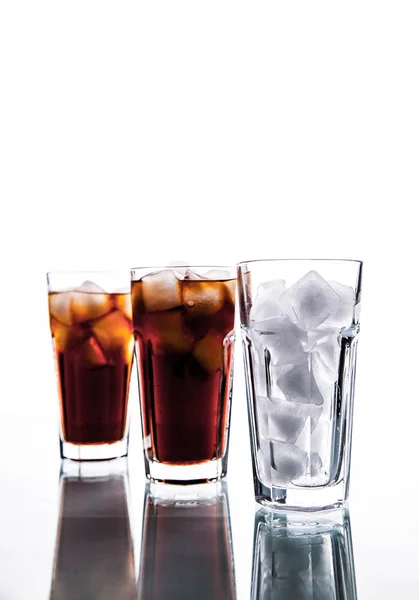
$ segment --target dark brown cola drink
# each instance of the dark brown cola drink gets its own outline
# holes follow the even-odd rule
[[[61,431],[63,442],[79,446],[90,445],[112,444],[120,441],[124,438],[126,430],[127,408],[130,374],[132,365],[133,343],[130,294],[106,294],[88,281],[78,289],[62,292],[50,292],[49,297],[50,325],[53,336],[61,406]]]
[[[137,350],[142,401],[143,433],[148,463],[157,463],[174,466],[196,465],[219,460],[226,456],[232,373],[235,279],[198,278],[195,274],[186,274],[182,279],[174,270],[166,269],[132,282],[133,319]],[[180,470],[166,476],[149,473],[152,479],[184,479]],[[191,474],[185,478],[201,479],[198,468],[195,475]],[[203,474],[203,479],[218,478],[216,473],[214,477]]]

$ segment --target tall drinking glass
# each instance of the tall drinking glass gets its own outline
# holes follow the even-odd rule
[[[78,460],[110,459],[126,455],[128,450],[128,395],[133,356],[133,340],[129,272],[96,272],[68,273],[60,272],[47,274],[50,323],[56,364],[61,413],[60,444],[62,457]]]
[[[356,355],[359,329],[362,263],[354,260],[271,260],[243,262],[238,265],[239,293],[254,477],[256,500],[273,507],[312,510],[340,506],[348,496]]]
[[[227,468],[230,411],[232,384],[234,334],[235,276],[233,268],[189,267],[155,268],[139,268],[132,271],[132,296],[133,318],[139,378],[146,473],[151,480],[178,483],[194,483],[217,480],[225,475]]]

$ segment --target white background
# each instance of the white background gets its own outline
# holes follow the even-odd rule
[[[127,267],[184,259],[197,263],[231,263],[249,258],[320,257],[353,258],[365,260],[361,336],[355,412],[351,510],[359,598],[417,598],[419,519],[417,508],[417,444],[419,408],[417,373],[418,251],[419,68],[418,2],[253,2],[158,0],[153,2],[93,0],[0,0],[0,229],[1,259],[0,466],[1,470],[0,595],[4,599],[47,599],[58,509],[56,495],[59,465],[56,440],[56,396],[46,306],[45,270]],[[234,400],[229,485],[239,598],[249,598],[253,516],[252,486],[242,370],[238,365]],[[142,468],[139,445],[130,458],[139,473]]]

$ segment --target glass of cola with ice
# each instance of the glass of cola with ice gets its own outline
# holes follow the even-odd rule
[[[275,508],[314,510],[340,506],[348,496],[356,357],[359,329],[362,262],[353,260],[261,260],[239,263],[238,268],[238,282],[242,333],[256,500]]]
[[[128,408],[129,387],[133,358],[133,339],[130,291],[130,277],[129,272],[53,272],[47,274],[50,324],[57,372],[61,419],[60,430],[61,457],[77,460],[99,460],[115,458],[126,455],[128,450],[128,431],[129,427]]]
[[[177,266],[133,269],[131,288],[136,355],[138,367],[146,475],[150,480],[182,484],[215,481],[226,475],[227,464],[233,369],[234,323],[236,276],[232,267],[198,267]]]

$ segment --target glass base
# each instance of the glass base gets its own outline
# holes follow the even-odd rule
[[[146,457],[146,475],[152,482],[156,482],[185,485],[218,481],[226,475],[227,467],[227,460],[224,458],[191,465],[170,465],[162,463],[149,461]]]
[[[60,444],[61,458],[79,461],[88,461],[107,460],[127,456],[128,450],[128,437],[120,441],[111,444],[89,445],[78,445],[60,440]]]
[[[255,497],[257,502],[276,511],[286,510],[289,511],[302,511],[306,512],[331,510],[341,508],[347,499],[347,487],[343,482],[329,487],[317,488],[312,488],[288,489],[276,487],[267,487],[256,479],[255,488]]]

